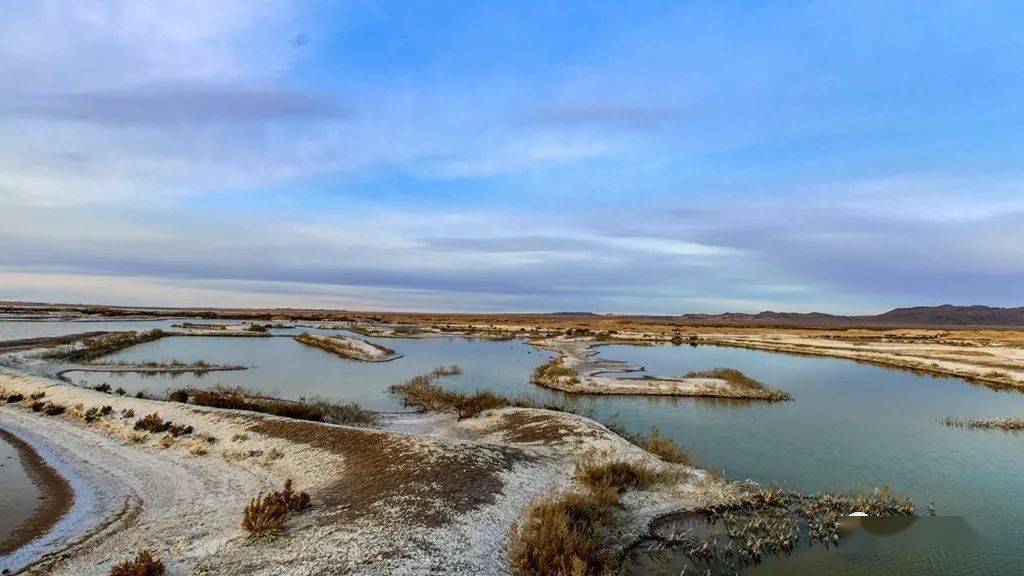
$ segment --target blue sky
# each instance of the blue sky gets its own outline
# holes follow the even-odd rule
[[[12,0],[0,24],[0,202],[6,217],[0,231],[0,299],[192,306],[317,306],[370,309],[677,313],[776,310],[863,313],[905,305],[944,303],[1022,305],[1024,278],[1024,35],[1024,5],[1012,2],[389,2]]]

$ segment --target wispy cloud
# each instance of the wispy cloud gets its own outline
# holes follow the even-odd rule
[[[677,108],[645,106],[614,102],[591,101],[587,102],[548,104],[536,106],[528,116],[529,121],[542,125],[565,126],[618,126],[636,128],[654,127],[683,117],[683,111]]]
[[[46,119],[79,121],[116,126],[263,122],[282,120],[322,120],[339,118],[342,114],[341,106],[324,96],[273,88],[207,84],[171,84],[145,86],[132,89],[111,90],[52,95],[36,95],[13,102],[0,103],[0,114],[21,115]]]

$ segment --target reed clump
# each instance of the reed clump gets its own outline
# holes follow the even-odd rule
[[[617,511],[618,494],[611,490],[599,490],[582,493],[573,492],[533,502],[526,508],[520,521],[512,525],[509,535],[508,563],[512,573],[518,576],[612,576],[612,558],[605,543]]]
[[[669,463],[689,465],[691,461],[691,454],[684,448],[679,446],[672,438],[661,435],[658,427],[652,427],[650,433],[646,435],[638,435],[632,436],[620,431],[620,434],[639,447],[657,456],[662,460]]]
[[[676,549],[715,574],[742,574],[749,567],[760,563],[765,555],[788,555],[805,537],[809,544],[818,543],[830,546],[838,544],[840,536],[839,521],[857,511],[873,517],[909,516],[916,512],[910,499],[883,486],[872,491],[847,494],[832,492],[814,496],[805,496],[773,487],[754,486],[728,501],[698,511],[696,517],[705,520],[712,526],[720,526],[725,532],[710,530],[707,537],[698,539],[689,533],[652,536],[657,541],[651,550]],[[717,539],[726,536],[723,548]]]
[[[107,576],[164,576],[166,573],[166,569],[162,561],[157,558],[148,550],[143,550],[133,559],[118,564],[112,567]]]
[[[155,433],[169,432],[174,437],[191,434],[194,428],[190,425],[175,425],[173,422],[164,420],[155,412],[139,419],[134,426],[134,430]]]
[[[207,389],[179,389],[170,393],[169,398],[174,401],[216,408],[242,410],[302,420],[338,424],[366,426],[373,426],[379,424],[379,417],[375,412],[363,409],[358,403],[341,404],[326,398],[317,396],[303,397],[298,400],[284,399],[239,387],[226,387],[218,386]]]
[[[94,360],[132,346],[157,340],[166,336],[165,332],[159,329],[154,329],[147,332],[123,332],[104,335],[86,339],[82,341],[82,347],[51,351],[45,354],[45,358],[70,362],[82,362]]]
[[[487,391],[477,391],[472,394],[467,394],[447,389],[435,384],[435,380],[443,376],[461,373],[461,369],[457,365],[438,367],[429,373],[413,377],[406,381],[389,387],[388,392],[402,399],[403,405],[407,407],[415,407],[425,411],[438,412],[447,412],[454,411],[459,419],[474,417],[487,410],[511,406],[535,407],[535,403],[527,400],[515,400]]]
[[[279,532],[283,530],[289,514],[301,512],[312,506],[310,497],[307,492],[294,490],[292,480],[287,479],[282,490],[259,495],[251,500],[243,511],[242,526],[250,535],[257,536]]]
[[[1024,418],[988,418],[982,419],[950,417],[945,417],[939,421],[947,426],[965,429],[982,430],[998,430],[1015,433],[1019,433],[1024,432]]]
[[[583,485],[593,490],[611,489],[620,494],[628,490],[646,490],[657,484],[665,482],[672,477],[669,473],[659,471],[649,464],[641,461],[622,460],[601,463],[583,462],[577,465],[574,478]]]

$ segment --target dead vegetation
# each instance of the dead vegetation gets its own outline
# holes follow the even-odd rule
[[[373,426],[379,423],[378,415],[374,412],[364,409],[357,403],[342,404],[323,397],[303,397],[298,400],[285,399],[238,387],[233,388],[218,386],[207,389],[179,389],[171,392],[167,397],[173,401],[210,407],[254,412],[295,419],[336,424],[364,426]]]
[[[510,571],[517,576],[612,576],[612,558],[605,545],[608,526],[613,520],[618,504],[618,495],[611,490],[597,492],[591,491],[584,493],[572,492],[531,503],[524,512],[521,520],[510,528],[508,560]]]
[[[678,474],[658,470],[648,463],[641,461],[622,460],[601,463],[589,462],[582,462],[578,464],[574,476],[578,482],[594,491],[601,491],[607,489],[613,490],[617,495],[629,490],[646,490],[655,485],[677,478]]]
[[[691,456],[685,448],[679,446],[672,438],[661,435],[657,427],[652,427],[649,435],[629,435],[620,431],[621,435],[639,447],[657,456],[664,461],[670,463],[689,465],[691,461]]]
[[[109,572],[108,576],[164,576],[166,573],[166,569],[162,561],[158,559],[148,550],[142,550],[134,559],[123,562],[113,566]]]
[[[1019,433],[1024,432],[1024,418],[987,418],[983,419],[971,418],[945,417],[939,421],[946,426],[965,429],[978,430],[998,430],[1015,433]]]
[[[685,513],[680,520],[685,528],[681,532],[674,521],[664,522],[654,530],[646,545],[647,551],[657,554],[671,551],[685,555],[695,573],[708,573],[738,576],[759,563],[768,555],[788,555],[804,540],[808,544],[837,545],[841,536],[840,520],[855,512],[863,513],[870,517],[910,516],[915,514],[915,507],[909,499],[884,487],[872,491],[849,494],[834,493],[806,496],[773,487],[752,486],[716,505]]]
[[[190,425],[176,425],[169,421],[165,421],[160,417],[158,413],[154,412],[139,419],[134,426],[134,430],[155,433],[161,433],[166,432],[175,437],[191,434],[194,428]]]
[[[259,495],[251,500],[243,511],[242,526],[250,535],[259,536],[279,532],[283,530],[289,514],[301,512],[309,508],[311,504],[310,496],[304,491],[298,492],[293,489],[292,480],[288,478],[285,482],[283,490]]]
[[[771,388],[759,381],[746,375],[739,370],[728,368],[719,367],[708,370],[688,372],[684,378],[710,378],[724,380],[733,389],[743,391],[746,396],[769,400],[783,401],[792,399],[791,394]]]
[[[656,470],[652,465],[641,461],[612,461],[603,463],[581,462],[577,467],[575,479],[586,489],[582,492],[570,492],[557,496],[536,500],[527,507],[520,521],[510,527],[508,563],[512,573],[518,576],[610,576],[616,572],[620,560],[612,552],[620,543],[615,541],[614,533],[620,521],[621,510],[620,495],[629,490],[646,490],[658,484],[675,480],[679,476],[673,472]]]
[[[404,382],[389,387],[388,392],[402,399],[403,405],[407,407],[415,407],[425,411],[438,412],[455,412],[458,419],[470,418],[490,409],[512,406],[527,406],[532,407],[533,403],[526,400],[514,400],[486,391],[477,391],[471,395],[443,388],[433,383],[440,377],[462,373],[458,365],[436,367],[432,372],[414,377]]]
[[[88,362],[132,346],[157,340],[166,336],[167,333],[159,329],[154,329],[147,332],[120,332],[89,338],[82,340],[82,346],[55,350],[46,353],[44,357],[48,359],[69,362]]]

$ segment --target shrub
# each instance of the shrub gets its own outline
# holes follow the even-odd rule
[[[283,528],[289,513],[295,513],[303,511],[309,508],[311,504],[310,496],[304,491],[298,492],[294,490],[292,480],[287,479],[282,490],[259,495],[248,504],[243,512],[242,527],[252,535],[259,535],[279,531]]]
[[[607,527],[614,515],[618,497],[612,492],[571,493],[531,503],[524,512],[522,520],[510,528],[508,562],[512,573],[518,576],[603,576],[611,574],[611,557],[603,544]]]
[[[406,407],[415,407],[427,411],[442,412],[454,410],[457,414],[458,419],[473,417],[485,410],[509,406],[516,403],[506,398],[486,391],[469,395],[445,389],[431,382],[436,377],[432,374],[416,376],[402,383],[393,385],[388,389],[391,394],[401,398]]]
[[[40,391],[30,394],[29,399],[32,400],[38,400],[44,397],[45,397],[45,391]]]
[[[24,396],[19,393],[14,393],[6,397],[6,403],[15,403],[24,400]]]
[[[113,566],[109,572],[109,576],[164,576],[166,573],[165,565],[159,559],[155,558],[149,550],[142,550],[135,558]]]
[[[84,413],[83,418],[87,423],[90,423],[98,420],[103,417],[111,414],[113,410],[112,406],[107,405],[102,407],[91,407]]]
[[[431,371],[430,375],[435,378],[462,374],[462,368],[457,364],[452,364],[446,366],[442,365],[435,368]]]
[[[271,494],[262,494],[250,501],[243,511],[242,527],[252,535],[256,536],[281,531],[287,519],[287,508],[282,502]]]
[[[291,479],[286,479],[283,490],[271,493],[272,496],[282,503],[288,512],[300,512],[310,507],[311,503],[310,496],[305,492],[296,492],[293,488],[293,484]]]
[[[179,389],[171,392],[168,396],[168,400],[176,402],[187,403],[189,398],[188,390],[183,389]]]
[[[630,489],[644,490],[667,479],[667,475],[654,470],[649,464],[637,461],[614,461],[600,464],[592,463],[582,463],[578,465],[575,474],[575,479],[588,488],[598,490],[609,488],[620,494]]]
[[[42,408],[43,413],[49,416],[55,416],[63,414],[67,409],[62,405],[51,403],[46,403]]]
[[[169,421],[165,421],[159,417],[158,413],[155,412],[141,418],[135,423],[134,428],[137,431],[145,431],[155,433],[167,432],[176,437],[193,433],[193,427],[189,425],[176,425]]]

